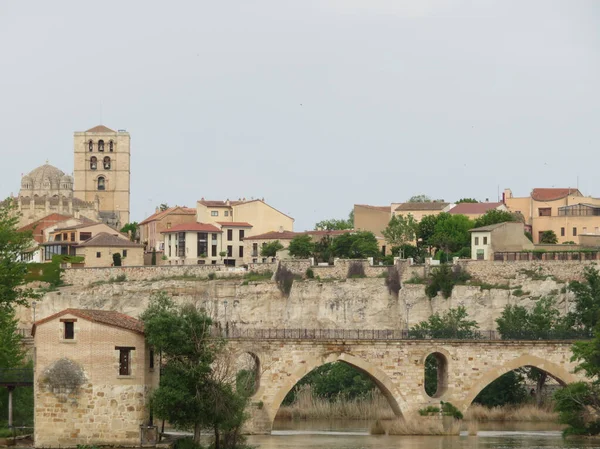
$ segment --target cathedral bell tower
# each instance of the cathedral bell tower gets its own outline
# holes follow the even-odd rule
[[[92,202],[98,198],[99,204],[99,211],[102,221],[119,229],[130,221],[130,134],[123,130],[114,131],[102,125],[99,125],[86,131],[74,133],[74,197],[85,201]]]

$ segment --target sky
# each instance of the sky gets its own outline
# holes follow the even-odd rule
[[[160,204],[195,206],[198,199],[264,198],[267,203],[296,219],[294,230],[311,229],[319,219],[346,217],[355,204],[390,205],[420,193],[451,202],[463,197],[495,201],[504,188],[511,188],[515,196],[527,196],[533,187],[577,187],[585,194],[600,196],[599,162],[600,136],[600,1],[509,0],[445,1],[360,0],[116,1],[32,1],[0,0],[0,149],[1,156],[0,197],[18,193],[21,175],[48,161],[69,174],[73,169],[73,133],[101,124],[113,129],[125,129],[131,134],[131,220],[141,221]]]

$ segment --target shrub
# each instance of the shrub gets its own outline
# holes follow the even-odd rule
[[[208,275],[208,279],[211,280],[217,279],[216,278],[216,273],[214,272],[210,272]]]
[[[388,267],[387,274],[385,277],[385,285],[387,286],[389,293],[398,296],[401,286],[400,274],[399,273],[395,266],[391,267]]]
[[[362,262],[354,261],[352,261],[349,265],[347,276],[347,278],[353,279],[356,278],[365,278],[366,276]]]
[[[309,267],[306,271],[306,278],[310,279],[314,279],[314,273],[313,269]]]
[[[463,419],[463,415],[454,405],[449,402],[445,402],[441,401],[440,403],[442,406],[442,413],[447,416],[451,416],[456,419],[460,419],[459,420]]]
[[[128,279],[127,278],[125,274],[120,274],[113,278],[111,278],[109,279],[109,283],[117,283],[124,282]]]
[[[460,265],[453,266],[452,268],[448,265],[444,264],[431,270],[427,286],[425,290],[426,294],[429,298],[434,298],[440,290],[444,298],[449,298],[452,293],[454,285],[463,284],[470,279],[470,275],[464,271]]]
[[[252,271],[245,273],[244,278],[245,280],[250,282],[267,281],[271,279],[273,275],[273,271],[266,271],[261,273],[253,271]]]

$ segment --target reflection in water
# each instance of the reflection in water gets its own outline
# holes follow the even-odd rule
[[[573,439],[565,440],[561,437],[560,426],[554,423],[480,423],[478,436],[469,436],[464,432],[459,436],[372,436],[367,433],[371,422],[357,421],[331,420],[333,421],[277,421],[271,436],[249,436],[249,444],[259,445],[261,449],[312,449],[320,448],[343,449],[368,449],[372,448],[385,449],[453,449],[532,448],[557,449],[572,448],[600,448],[600,440]]]

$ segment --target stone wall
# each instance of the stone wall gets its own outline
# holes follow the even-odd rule
[[[567,261],[517,261],[507,262],[485,261],[473,261],[459,262],[466,270],[470,274],[479,281],[494,284],[503,283],[509,280],[517,278],[524,274],[532,278],[552,277],[557,280],[565,282],[575,280],[582,280],[583,268],[590,265],[598,265],[593,261]]]
[[[335,259],[334,265],[326,266],[319,266],[313,267],[313,270],[315,277],[319,277],[323,279],[344,279],[348,277],[348,273],[350,266],[356,264],[361,265],[366,277],[371,278],[381,277],[382,273],[387,273],[389,267],[385,266],[372,265],[366,260]]]

